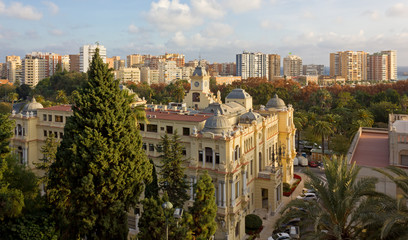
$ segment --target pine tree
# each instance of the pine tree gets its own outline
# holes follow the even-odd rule
[[[182,159],[182,147],[180,143],[180,138],[175,131],[171,138],[167,134],[162,137],[160,144],[163,148],[158,150],[163,152],[161,158],[162,166],[161,166],[159,183],[161,190],[168,194],[170,202],[171,202],[177,207],[183,207],[185,201],[189,199],[187,191],[189,187],[186,181],[183,164],[185,160]]]
[[[1,114],[0,112],[0,160],[6,157],[10,152],[9,143],[10,143],[10,139],[13,135],[12,131],[13,127],[13,121],[9,119],[9,114]]]
[[[206,171],[200,178],[196,185],[195,192],[195,200],[192,207],[190,208],[190,212],[192,216],[193,223],[191,228],[196,240],[206,240],[215,234],[217,228],[217,224],[215,219],[217,212],[217,207],[214,194],[215,193],[215,189],[211,178]]]
[[[158,179],[156,171],[156,166],[154,166],[154,164],[153,160],[150,159],[150,163],[151,163],[153,167],[152,172],[152,181],[148,184],[146,185],[145,192],[145,198],[147,199],[152,197],[156,199],[159,197],[159,192]]]
[[[46,138],[44,146],[41,147],[41,151],[39,151],[43,154],[43,158],[38,162],[34,163],[37,169],[42,170],[44,173],[42,177],[40,177],[40,183],[42,183],[46,185],[48,185],[48,179],[49,169],[52,163],[54,163],[56,158],[57,150],[59,143],[56,139],[54,135],[52,133]]]
[[[89,80],[84,88],[74,94],[73,116],[68,119],[64,130],[65,134],[57,153],[55,162],[50,167],[48,192],[49,200],[55,210],[54,214],[58,221],[56,226],[61,233],[61,239],[75,239],[79,238],[96,239],[126,239],[128,230],[127,225],[127,211],[137,203],[144,187],[144,183],[151,182],[151,165],[141,147],[142,143],[141,138],[136,126],[136,118],[130,107],[131,99],[126,92],[120,90],[118,81],[114,80],[112,73],[101,59],[97,50],[93,58],[88,74]]]

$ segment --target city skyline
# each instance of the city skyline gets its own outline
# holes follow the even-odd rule
[[[408,47],[405,43],[408,39],[408,4],[396,1],[390,2],[361,0],[363,1],[310,1],[306,3],[296,0],[254,0],[250,1],[242,0],[178,0],[124,1],[117,2],[105,1],[41,1],[37,2],[0,0],[0,59],[4,59],[8,55],[17,55],[22,56],[33,51],[54,52],[60,54],[78,54],[81,46],[99,42],[107,48],[107,56],[121,56],[123,60],[128,55],[135,53],[156,55],[168,52],[176,52],[184,54],[187,60],[199,59],[199,56],[212,62],[234,62],[236,54],[246,51],[269,54],[276,53],[284,57],[291,53],[300,56],[305,64],[320,64],[329,65],[329,53],[348,50],[355,51],[364,51],[372,53],[382,50],[398,50],[398,66],[408,66]]]

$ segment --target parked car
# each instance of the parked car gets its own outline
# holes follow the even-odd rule
[[[283,232],[281,233],[277,233],[276,236],[272,237],[273,236],[268,237],[268,240],[282,240],[291,239],[290,235],[287,233]]]
[[[308,166],[308,161],[306,157],[300,156],[298,158],[299,165],[304,167],[307,166]]]
[[[291,219],[287,222],[286,223],[282,223],[280,226],[280,229],[285,229],[289,226],[298,226],[301,220],[300,218],[295,218]]]
[[[302,191],[303,194],[308,193],[315,193],[316,195],[316,191],[313,189],[303,188]]]
[[[284,232],[286,232],[290,235],[291,239],[300,239],[300,231],[299,226],[292,226],[288,227],[286,231]]]
[[[315,200],[317,200],[318,199],[315,193],[305,193],[302,195],[297,197],[297,199],[300,199],[308,201]]]
[[[318,163],[315,161],[309,161],[309,166],[311,167],[315,167],[313,168],[318,167]]]

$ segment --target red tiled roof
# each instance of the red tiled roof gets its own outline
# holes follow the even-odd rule
[[[375,167],[385,167],[389,165],[389,149],[388,136],[388,132],[381,133],[367,132],[363,131],[361,135],[353,156],[352,161],[356,163],[356,165],[362,166]]]
[[[58,106],[53,106],[45,108],[43,108],[44,110],[59,111],[72,111],[71,105],[56,105]]]
[[[0,85],[6,84],[11,85],[12,85],[14,84],[10,82],[6,79],[0,79]]]
[[[204,115],[200,114],[190,115],[183,115],[173,111],[156,111],[146,110],[146,115],[148,119],[152,119],[169,120],[179,121],[196,122],[201,122],[207,119],[213,115],[208,114]],[[154,116],[156,117],[151,117]]]

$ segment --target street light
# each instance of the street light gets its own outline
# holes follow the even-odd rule
[[[173,208],[173,204],[170,202],[166,202],[162,204],[162,206],[165,210],[169,210]],[[166,213],[166,211],[164,212],[166,219],[166,239],[168,240],[168,217]]]

